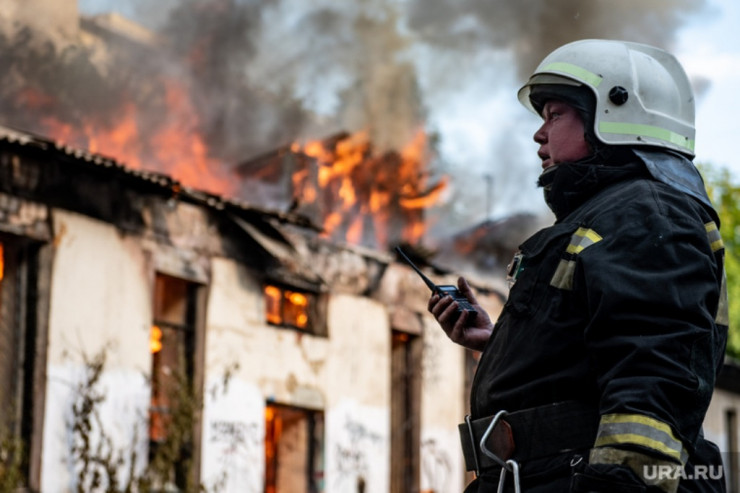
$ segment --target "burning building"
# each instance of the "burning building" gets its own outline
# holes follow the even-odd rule
[[[312,115],[290,98],[252,86],[233,66],[251,61],[251,43],[229,51],[232,39],[208,28],[225,19],[230,34],[246,33],[259,12],[228,12],[229,1],[182,2],[198,11],[175,19],[202,35],[162,37],[115,15],[80,19],[73,1],[34,0],[0,5],[0,23],[17,19],[0,32],[0,52],[6,59],[0,106],[6,124],[36,132],[0,127],[0,349],[0,389],[6,398],[0,413],[0,481],[17,481],[30,491],[56,492],[104,490],[113,477],[120,487],[193,489],[197,483],[218,491],[459,492],[465,481],[456,428],[467,410],[467,391],[476,356],[450,343],[425,310],[428,292],[417,276],[388,252],[395,243],[417,246],[429,224],[428,209],[448,189],[446,178],[427,169],[425,133],[420,132],[413,80],[403,63],[392,65],[382,54],[397,54],[401,41],[383,30],[396,22],[391,15],[357,19],[365,40],[375,42],[367,57],[389,64],[381,69],[362,63],[370,78],[350,108],[370,107],[371,118],[342,128],[372,128],[351,133],[311,132],[332,137],[317,141],[295,139]],[[491,315],[499,312],[506,289],[479,266],[497,272],[515,241],[494,241],[491,224],[455,237],[441,249],[446,264],[464,266]],[[436,283],[453,283],[455,275],[431,261],[421,247],[416,258]],[[307,21],[309,27],[342,26],[341,19],[327,8]],[[482,241],[502,258],[474,259],[468,249],[472,241]],[[720,437],[724,417],[719,409],[710,416],[708,431]],[[174,64],[161,53],[173,49],[186,63]],[[54,43],[40,42],[32,30],[47,31]],[[733,394],[719,394],[723,406],[736,406]],[[237,106],[227,95],[234,92],[241,98]],[[430,21],[417,11],[416,22]],[[233,170],[223,162],[242,162]]]
[[[171,390],[187,385],[192,417],[166,479],[184,490],[189,479],[211,487],[218,483],[228,491],[357,491],[360,486],[366,491],[456,491],[464,482],[458,451],[456,425],[465,411],[465,390],[473,356],[449,343],[426,311],[427,289],[415,274],[383,249],[348,245],[323,235],[304,215],[269,211],[184,186],[167,175],[130,169],[115,161],[4,127],[0,135],[3,270],[1,338],[4,356],[0,384],[5,392],[4,429],[25,444],[26,460],[16,464],[31,490],[50,492],[94,488],[88,483],[107,458],[118,467],[120,485],[144,474],[178,427],[178,410],[187,399]],[[502,296],[479,282],[481,297],[492,314],[500,309]],[[426,269],[438,283],[453,281],[448,274]]]
[[[395,242],[419,244],[428,226],[428,221],[423,212],[438,203],[447,181],[444,175],[435,181],[428,168],[426,136],[422,130],[400,151],[376,152],[366,131],[353,134],[341,133],[328,139],[312,141],[302,145],[295,143],[288,147],[274,151],[239,165],[236,170],[242,184],[241,196],[259,197],[279,210],[291,210],[311,218],[322,226],[322,234],[339,241],[376,248],[383,248]]]
[[[476,355],[449,342],[426,310],[428,292],[415,273],[382,248],[357,247],[330,237],[302,214],[269,210],[184,186],[167,175],[128,168],[116,161],[0,126],[0,345],[3,354],[0,378],[4,399],[0,423],[2,458],[0,480],[17,482],[33,492],[102,491],[111,481],[143,491],[166,487],[188,492],[198,484],[221,491],[458,492],[465,480],[456,427],[464,413]],[[707,433],[721,434],[737,400],[731,366],[722,379],[707,421]],[[497,287],[479,280],[474,283],[482,303],[491,314],[499,313],[504,295]],[[453,283],[454,276],[428,264],[424,269],[437,283]],[[310,159],[298,150],[291,159]]]
[[[0,131],[2,282],[1,387],[8,398],[2,413],[3,480],[43,492],[96,491],[116,482],[118,488],[193,490],[197,484],[223,491],[456,491],[464,482],[455,426],[464,414],[466,383],[474,363],[472,355],[449,343],[426,311],[427,289],[409,268],[394,261],[388,249],[395,243],[417,244],[425,224],[424,211],[446,187],[445,178],[435,178],[424,168],[425,134],[418,132],[396,151],[369,133],[339,134],[325,141],[293,143],[229,170],[212,152],[247,154],[243,149],[206,145],[191,86],[206,82],[180,77],[182,70],[157,57],[163,40],[116,16],[77,19],[72,2],[52,3],[37,0],[22,13],[0,11],[0,20],[17,19],[0,37],[12,74],[4,88],[2,114],[16,114],[15,124],[36,134],[4,127]],[[61,11],[48,26],[51,42],[42,41],[30,10]],[[482,281],[476,284],[491,313],[499,311],[502,295]],[[194,43],[186,58],[194,65],[205,62],[197,50],[214,48]],[[436,282],[451,282],[451,275],[426,267]],[[119,67],[137,65],[134,76]],[[289,104],[281,110],[296,116]]]

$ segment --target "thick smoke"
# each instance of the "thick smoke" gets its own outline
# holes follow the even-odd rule
[[[227,167],[299,139],[325,137],[340,131],[369,130],[374,145],[380,150],[400,148],[420,126],[435,134],[440,158],[435,166],[453,171],[453,179],[464,169],[467,179],[452,183],[452,214],[469,215],[470,204],[486,203],[482,174],[494,176],[497,201],[522,206],[517,190],[529,185],[535,178],[513,170],[524,154],[535,156],[518,120],[506,122],[506,132],[501,132],[502,119],[510,118],[501,100],[514,101],[513,92],[545,54],[565,42],[588,37],[628,39],[671,48],[677,30],[689,16],[705,8],[705,0],[497,0],[219,0],[145,1],[79,0],[82,9],[95,5],[99,11],[121,10],[152,30],[155,42],[137,42],[99,30],[97,19],[83,16],[79,38],[61,44],[44,41],[42,31],[19,27],[6,19],[0,25],[15,27],[0,31],[0,122],[45,134],[50,117],[65,124],[73,145],[89,145],[72,130],[91,125],[102,128],[113,127],[132,104],[145,134],[163,125],[192,125],[196,134],[203,136],[211,158]],[[186,99],[194,114],[173,114],[168,103],[173,96],[167,81],[176,80],[188,90]],[[140,142],[142,161],[157,160],[156,143]],[[478,118],[491,119],[490,133],[464,121]],[[104,41],[105,47],[89,41],[91,33]],[[34,0],[29,8],[43,8],[44,0]],[[115,154],[115,149],[100,148],[102,154]],[[468,198],[455,200],[464,191]]]
[[[485,47],[505,48],[513,51],[520,78],[524,80],[545,55],[562,44],[578,39],[593,38],[625,39],[670,48],[673,43],[677,30],[690,15],[705,8],[706,0],[625,0],[617,2],[606,0],[565,0],[556,2],[544,0],[489,1],[485,0],[410,0],[408,11],[408,25],[427,42],[465,52],[475,52]]]
[[[400,12],[392,2],[371,0],[355,2],[318,1],[310,2],[284,0],[264,8],[261,28],[257,33],[260,49],[247,68],[250,79],[261,85],[270,93],[281,89],[296,98],[328,128],[353,131],[364,128],[370,132],[374,146],[382,150],[397,149],[408,143],[415,132],[424,122],[415,65],[408,58],[407,48],[412,40],[400,32]]]
[[[197,110],[198,133],[206,137],[209,150],[225,163],[234,163],[300,138],[317,138],[342,130],[370,129],[379,148],[395,148],[407,142],[423,122],[413,65],[399,56],[406,41],[397,31],[398,20],[396,11],[380,3],[369,7],[311,4],[271,1],[187,0],[173,4],[166,15],[157,10],[156,43],[143,45],[100,31],[97,19],[83,19],[82,27],[103,39],[105,47],[73,39],[60,44],[44,37],[45,33],[28,27],[0,30],[0,54],[3,64],[0,118],[4,123],[43,133],[49,130],[41,123],[51,117],[72,128],[114,126],[124,104],[134,105],[144,134],[162,124],[162,119],[172,117],[169,106],[166,80],[174,80],[188,88],[189,103]],[[147,19],[144,3],[137,3],[127,11]]]

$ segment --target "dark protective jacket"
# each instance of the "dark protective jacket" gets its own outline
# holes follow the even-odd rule
[[[599,414],[593,447],[520,464],[524,491],[675,491],[677,481],[665,481],[645,490],[645,482],[655,478],[655,467],[674,464],[685,466],[671,477],[690,475],[696,464],[711,465],[714,477],[721,461],[716,448],[702,437],[701,426],[724,355],[728,320],[724,285],[723,252],[718,217],[705,198],[693,196],[654,178],[642,160],[616,166],[585,164],[560,165],[542,177],[546,199],[556,215],[556,224],[538,232],[520,246],[519,263],[513,266],[511,292],[478,365],[471,396],[472,419],[488,416],[503,410],[510,412],[565,401],[579,401]],[[723,491],[722,481],[701,478],[681,480],[678,491]],[[499,470],[481,473],[476,491],[496,491]],[[575,473],[583,479],[581,487],[570,485]],[[626,489],[609,489],[619,483]],[[527,430],[513,430],[519,436]]]

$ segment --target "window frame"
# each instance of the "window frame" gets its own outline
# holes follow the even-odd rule
[[[48,344],[49,303],[53,257],[53,246],[46,241],[0,231],[0,241],[3,245],[3,267],[6,280],[9,272],[13,272],[14,291],[12,295],[14,317],[10,324],[21,331],[17,341],[20,358],[15,364],[24,368],[13,370],[21,384],[14,392],[20,401],[14,405],[17,422],[12,436],[23,444],[23,460],[22,471],[25,488],[31,491],[40,490],[46,384],[46,367]],[[15,266],[10,267],[7,258],[9,254],[15,256]]]
[[[302,416],[302,421],[306,426],[306,437],[307,443],[303,443],[306,454],[304,458],[305,466],[306,493],[322,493],[326,490],[324,482],[326,468],[325,459],[326,437],[326,420],[325,411],[318,409],[312,409],[280,403],[272,401],[267,401],[265,407],[265,438],[264,442],[265,452],[264,456],[265,464],[263,483],[263,489],[265,493],[278,493],[279,465],[279,439],[275,442],[268,440],[268,435],[275,432],[275,425],[271,426],[268,417],[271,409],[278,413],[284,412]],[[275,459],[271,462],[268,456],[268,448],[272,442],[275,445],[273,451]]]
[[[181,351],[184,358],[182,362],[184,373],[183,377],[190,386],[195,406],[190,440],[187,444],[188,456],[182,459],[190,462],[189,478],[181,475],[177,478],[187,484],[188,479],[194,484],[198,485],[200,480],[202,413],[200,412],[202,405],[204,380],[205,342],[206,309],[208,293],[208,285],[199,281],[155,269],[152,280],[152,308],[151,327],[158,326],[163,332],[162,342],[166,343],[164,337],[167,331],[174,331],[178,336],[178,345],[183,334],[185,338],[184,346],[175,351]],[[174,322],[158,312],[158,279],[168,282],[181,283],[185,285],[185,319],[182,323]],[[154,409],[153,402],[157,375],[155,368],[157,357],[161,350],[154,354],[149,347],[151,359],[151,381],[148,436],[149,442],[149,462],[151,462],[159,442],[152,439],[152,416]],[[181,485],[177,486],[182,491]]]
[[[263,299],[264,320],[267,326],[291,330],[320,337],[328,337],[328,331],[326,319],[327,303],[327,295],[316,290],[307,289],[281,282],[267,279],[261,285],[261,292]],[[308,300],[306,309],[307,323],[305,328],[293,323],[286,322],[286,311],[284,305],[286,297],[286,293],[293,293],[305,296]],[[273,288],[280,291],[280,321],[274,321],[270,320],[271,313],[270,306],[270,299],[267,294],[268,288]]]

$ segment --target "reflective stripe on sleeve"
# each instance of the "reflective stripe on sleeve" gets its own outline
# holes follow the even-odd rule
[[[694,151],[695,141],[664,128],[641,124],[637,124],[620,122],[599,122],[599,131],[603,133],[607,133],[623,135],[643,136],[662,140],[684,148],[692,152]]]
[[[683,464],[687,462],[688,454],[681,442],[675,436],[669,425],[653,418],[638,414],[611,414],[602,416],[595,444],[596,447],[624,445],[637,445],[644,449],[648,449],[673,459]]]
[[[666,493],[677,493],[680,479],[680,474],[684,467],[668,459],[662,460],[650,455],[631,450],[625,450],[608,447],[600,447],[591,450],[589,456],[589,464],[611,464],[629,467],[644,483]]]
[[[562,62],[557,62],[546,65],[538,72],[561,72],[572,76],[579,80],[580,80],[595,87],[599,86],[603,79],[602,77],[579,66],[573,64]]]
[[[569,260],[561,259],[555,273],[552,278],[550,284],[554,287],[566,290],[572,290],[572,284],[576,263],[574,260]]]
[[[726,278],[726,273],[723,269],[723,275],[717,312],[715,318],[715,323],[722,325],[729,325],[729,315],[728,300]],[[713,221],[711,221],[704,224],[709,244],[712,252],[716,252],[724,248],[724,244],[719,230],[717,224]]]
[[[603,238],[593,230],[581,227],[571,236],[571,241],[565,252],[577,254],[587,247],[592,245],[602,240]]]
[[[718,227],[714,221],[710,221],[704,225],[707,235],[710,246],[713,252],[715,252],[725,247],[724,246]]]
[[[726,273],[723,269],[723,275],[721,287],[717,313],[715,319],[715,323],[722,325],[729,326],[729,310],[728,301],[727,286]]]
[[[550,285],[559,289],[568,290],[573,290],[573,279],[575,271],[576,263],[573,259],[565,258],[561,259],[551,280]],[[569,244],[566,249],[566,253],[576,255],[580,253],[586,248],[604,239],[597,233],[591,229],[580,227],[576,231],[572,236]]]

